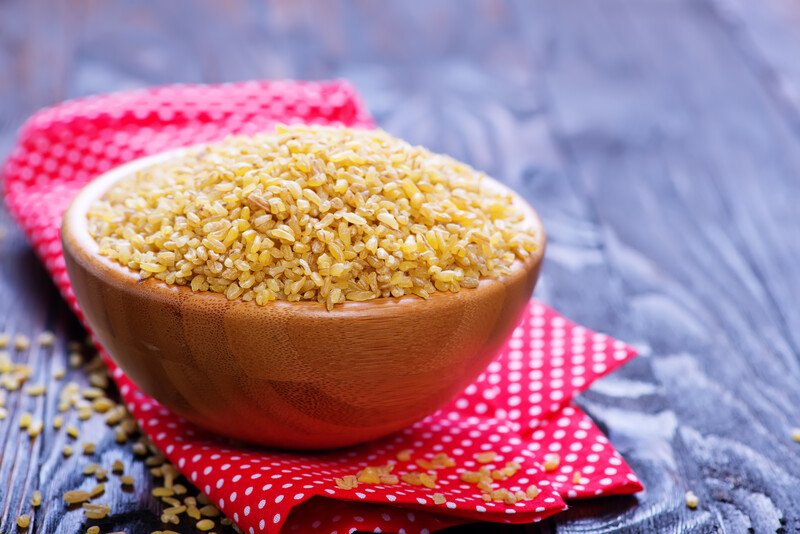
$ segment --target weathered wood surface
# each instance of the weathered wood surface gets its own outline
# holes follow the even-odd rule
[[[6,153],[22,120],[37,108],[73,96],[174,81],[209,82],[255,78],[349,78],[356,83],[382,127],[396,134],[468,161],[520,190],[541,212],[551,241],[538,296],[574,319],[641,346],[643,356],[596,385],[580,400],[642,477],[648,490],[636,497],[587,501],[540,527],[547,532],[800,532],[800,446],[789,438],[790,427],[800,425],[800,127],[800,6],[794,0],[539,0],[531,2],[275,2],[268,6],[241,2],[121,2],[6,0],[0,2],[0,156]],[[45,504],[32,529],[36,532],[79,532],[80,513],[64,513],[59,496],[81,476],[57,454],[62,444],[50,431],[33,445],[13,425],[22,409],[51,414],[57,399],[50,395],[36,400],[9,397],[9,419],[0,423],[0,531],[7,532],[37,486],[45,492]],[[33,333],[52,327],[62,340],[52,354],[32,350],[27,358],[41,368],[64,365],[63,340],[81,333],[7,215],[0,222],[8,234],[0,243],[0,330]],[[115,496],[119,511],[111,527],[139,533],[160,527],[146,487]],[[93,426],[93,439],[101,443],[103,459],[129,458],[101,423]],[[687,488],[701,497],[700,509],[690,512],[682,501]]]

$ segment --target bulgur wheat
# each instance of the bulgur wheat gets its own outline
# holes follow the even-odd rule
[[[508,193],[497,191],[481,173],[449,157],[411,145],[380,130],[360,130],[313,126],[279,126],[275,133],[233,138],[189,151],[186,155],[145,169],[112,187],[88,212],[89,231],[99,244],[100,253],[137,272],[142,279],[153,277],[169,284],[185,285],[196,291],[210,291],[262,305],[275,300],[317,300],[331,309],[338,303],[411,295],[427,298],[432,294],[476,287],[481,279],[505,276],[517,259],[526,259],[539,245],[535,230]]]

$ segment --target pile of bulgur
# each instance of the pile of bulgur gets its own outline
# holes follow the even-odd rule
[[[435,292],[475,288],[481,279],[505,276],[515,261],[527,257],[540,246],[537,231],[508,193],[499,190],[485,175],[453,159],[409,144],[382,131],[312,126],[278,126],[275,133],[228,139],[145,169],[113,186],[88,212],[89,231],[99,244],[100,253],[138,272],[142,278],[154,277],[169,284],[187,285],[196,291],[212,291],[263,305],[274,300],[317,300],[330,308],[339,303],[411,295],[427,298]]]

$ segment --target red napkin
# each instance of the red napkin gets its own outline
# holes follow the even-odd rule
[[[317,531],[427,532],[469,521],[532,523],[565,509],[564,500],[641,491],[640,481],[593,423],[571,400],[575,394],[635,356],[634,348],[572,323],[534,300],[496,361],[452,403],[412,427],[376,442],[323,454],[276,452],[235,444],[197,429],[146,396],[107,358],[124,400],[145,431],[171,462],[246,532]],[[174,147],[218,139],[230,133],[250,133],[270,129],[275,122],[304,122],[371,127],[373,123],[352,86],[344,82],[249,82],[209,86],[179,85],[86,98],[69,102],[39,112],[25,124],[4,168],[6,201],[70,305],[82,318],[66,275],[59,237],[61,214],[80,187],[102,172],[137,157]],[[436,490],[407,484],[385,485],[360,484],[351,490],[339,489],[333,479],[394,461],[396,474],[418,469],[415,460],[446,452],[458,465],[439,470]],[[516,460],[523,468],[502,485],[513,492],[535,485],[543,491],[535,498],[511,505],[483,501],[479,489],[460,480],[461,471],[479,469],[475,454],[489,451],[497,453],[496,466]],[[557,468],[545,472],[542,462],[546,453],[559,454]],[[411,461],[397,461],[398,451],[411,449]],[[432,494],[441,492],[445,502],[435,505]]]

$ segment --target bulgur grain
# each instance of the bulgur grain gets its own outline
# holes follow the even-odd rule
[[[101,495],[105,492],[105,484],[101,483],[94,486],[90,491],[90,495],[92,499]]]
[[[100,253],[146,277],[189,287],[194,291],[211,291],[263,305],[272,300],[317,300],[330,309],[338,303],[412,294],[426,299],[434,292],[476,287],[480,279],[504,276],[516,260],[526,258],[539,246],[535,232],[508,193],[496,189],[481,173],[446,156],[415,147],[380,130],[373,131],[313,126],[279,126],[274,134],[229,138],[223,142],[194,149],[179,158],[140,171],[136,176],[116,184],[88,212],[89,231],[99,244]]]
[[[104,396],[105,392],[101,389],[94,387],[86,388],[81,392],[83,398],[89,400],[93,400]]]
[[[29,412],[25,412],[20,416],[19,427],[22,431],[29,428],[32,422],[32,416]]]
[[[412,452],[411,449],[405,449],[398,452],[396,457],[398,461],[405,462],[406,462],[410,461]]]
[[[69,457],[73,454],[74,450],[72,446],[67,445],[62,449],[62,453],[65,458]]]
[[[82,506],[85,516],[89,519],[102,519],[108,516],[111,510],[109,506],[103,504],[83,503]]]
[[[89,501],[91,497],[89,491],[79,490],[72,490],[64,493],[63,497],[64,501],[68,504],[74,504],[81,503]]]
[[[214,505],[206,504],[199,509],[200,514],[204,517],[217,517],[220,515],[220,511]]]
[[[549,472],[555,471],[559,467],[560,463],[560,455],[556,453],[549,453],[545,455],[543,465],[544,471]]]
[[[19,334],[14,337],[14,348],[19,351],[23,351],[28,349],[30,345],[30,341],[28,337],[23,334]]]
[[[46,391],[46,385],[42,384],[29,385],[31,386],[26,387],[25,392],[28,395],[34,397],[43,395]]]
[[[25,529],[29,527],[31,518],[28,514],[24,514],[19,516],[16,518],[16,523],[20,529]]]
[[[40,491],[39,490],[35,490],[32,495],[31,500],[31,505],[33,508],[37,508],[41,505],[42,501],[42,495]]]
[[[87,476],[92,475],[94,475],[100,467],[99,464],[95,463],[92,463],[88,464],[83,468],[82,473]]]
[[[162,523],[167,524],[172,524],[179,525],[180,521],[178,516],[174,514],[166,512],[162,512],[160,519]]]
[[[208,519],[203,519],[199,521],[198,521],[195,526],[197,530],[203,531],[207,531],[211,530],[215,526],[214,522]]]
[[[485,464],[494,461],[497,455],[494,451],[488,451],[484,452],[476,453],[475,458],[478,463]]]
[[[541,492],[541,491],[538,487],[534,485],[531,485],[527,487],[526,491],[526,495],[529,499],[533,499],[537,497]]]
[[[68,359],[69,366],[73,369],[77,369],[81,366],[83,362],[83,358],[81,354],[76,352],[74,352],[69,354]]]
[[[696,509],[699,504],[699,499],[696,494],[691,491],[687,491],[685,495],[685,501],[687,506],[691,509]]]
[[[114,407],[115,403],[106,397],[101,397],[93,400],[92,407],[96,413],[106,413]]]
[[[50,331],[42,331],[37,337],[37,343],[42,347],[53,347],[55,340],[55,335]]]
[[[94,525],[96,526],[91,526],[87,528],[86,533],[87,534],[100,534],[100,530],[99,526]]]
[[[130,475],[124,475],[120,476],[120,481],[123,486],[133,487],[134,485],[134,477]]]
[[[124,463],[120,460],[118,459],[113,462],[112,467],[112,472],[116,474],[122,474],[124,471]]]
[[[443,494],[439,493],[434,493],[432,496],[433,503],[439,505],[439,504],[443,504],[447,501]]]
[[[43,427],[43,423],[40,419],[36,421],[32,422],[27,431],[30,439],[35,439],[42,431]]]
[[[161,497],[168,496],[170,497],[174,495],[173,489],[162,487],[156,487],[151,490],[151,494],[155,497]]]
[[[79,436],[79,432],[78,428],[73,425],[68,425],[66,429],[66,432],[68,436],[76,440]]]

